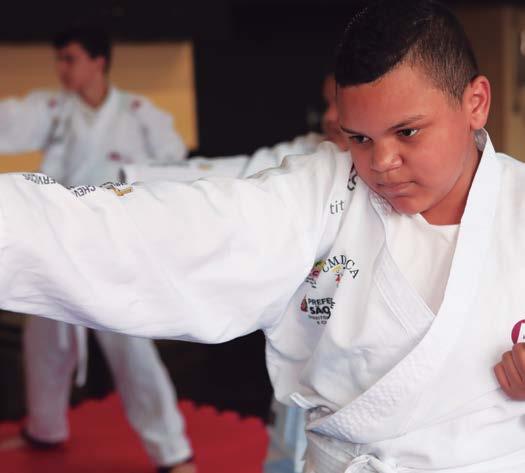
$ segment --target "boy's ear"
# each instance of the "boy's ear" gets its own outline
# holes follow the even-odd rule
[[[486,76],[479,75],[472,80],[468,85],[465,91],[463,99],[464,106],[469,116],[470,124],[472,130],[479,130],[485,126],[488,118],[491,100],[491,93],[490,82]]]

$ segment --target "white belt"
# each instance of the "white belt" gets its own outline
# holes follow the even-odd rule
[[[379,457],[371,454],[369,448],[367,453],[362,452],[366,446],[345,441],[318,433],[312,430],[306,430],[308,443],[304,473],[403,473],[423,471],[419,468],[399,465],[394,457]],[[436,473],[519,473],[525,472],[525,448],[516,451],[501,455],[491,459],[457,466],[424,468],[424,471],[432,471]],[[294,395],[292,399],[304,408],[308,409],[307,416],[309,423],[331,414],[329,409],[323,407],[313,408],[300,395]]]
[[[305,473],[400,473],[394,461],[390,459],[380,459],[375,456],[369,454],[355,455],[345,447],[345,443],[319,435],[313,432],[307,432],[308,443]]]
[[[356,457],[352,460],[347,468],[346,467],[345,473],[357,473],[364,472],[385,473],[396,473],[397,470],[393,462],[384,462],[379,460],[378,458],[371,455],[363,455]]]

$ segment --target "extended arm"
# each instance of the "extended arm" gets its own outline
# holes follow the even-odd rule
[[[187,156],[188,150],[181,137],[175,128],[173,119],[170,115],[159,109],[146,99],[143,98],[139,101],[134,102],[135,106],[133,112],[140,124],[143,132],[149,160],[153,163],[170,164],[185,159]]]
[[[110,190],[90,187],[68,190],[39,175],[5,175],[0,177],[0,306],[9,310],[46,316],[77,324],[142,336],[219,342],[275,324],[296,289],[310,270],[328,216],[327,205],[336,183],[346,183],[347,165],[326,147],[313,156],[296,157],[282,167],[247,180],[221,179],[184,184],[170,182]]]
[[[59,105],[57,99],[51,94],[44,92],[35,92],[22,99],[8,99],[0,102],[0,154],[6,154],[24,152],[42,149],[45,145],[53,124],[53,114]]]

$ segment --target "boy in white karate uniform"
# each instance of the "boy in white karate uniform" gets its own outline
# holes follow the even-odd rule
[[[378,0],[355,12],[345,32],[337,59],[338,107],[340,124],[350,140],[349,154],[326,142],[312,155],[288,158],[281,168],[265,171],[247,180],[211,179],[190,184],[162,183],[87,189],[81,197],[39,175],[14,175],[0,177],[0,303],[3,307],[131,334],[217,343],[262,328],[267,336],[267,361],[277,398],[307,408],[306,473],[437,473],[519,473],[525,469],[525,403],[515,401],[525,399],[524,324],[525,165],[494,151],[484,127],[490,107],[490,82],[478,72],[474,56],[460,24],[446,8],[431,0]]]
[[[21,100],[11,99],[0,102],[0,153],[11,153],[38,149],[44,152],[43,172],[65,185],[96,184],[117,179],[119,170],[123,163],[173,163],[185,158],[188,151],[174,127],[172,118],[149,102],[146,98],[119,90],[110,84],[108,77],[111,55],[111,42],[104,32],[93,28],[76,28],[57,35],[54,44],[57,56],[57,73],[64,87],[62,91],[36,91]],[[101,331],[96,336],[107,359],[130,422],[141,438],[149,455],[161,471],[192,473],[195,467],[187,461],[193,454],[184,430],[184,420],[177,408],[173,386],[152,341]],[[77,384],[84,384],[87,360],[85,331],[79,327],[38,318],[30,318],[27,323],[24,334],[24,354],[28,416],[23,436],[32,446],[49,447],[63,443],[68,437],[67,413],[73,370],[77,367]]]

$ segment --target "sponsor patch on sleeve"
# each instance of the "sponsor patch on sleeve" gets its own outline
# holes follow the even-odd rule
[[[113,191],[117,196],[121,197],[132,192],[133,192],[133,188],[131,185],[122,183],[117,183],[107,182],[100,187]]]
[[[23,173],[22,176],[28,181],[38,185],[45,185],[56,184],[57,182],[56,180],[44,174],[36,173]]]
[[[96,186],[72,186],[68,188],[71,193],[76,197],[83,197],[96,191]]]

